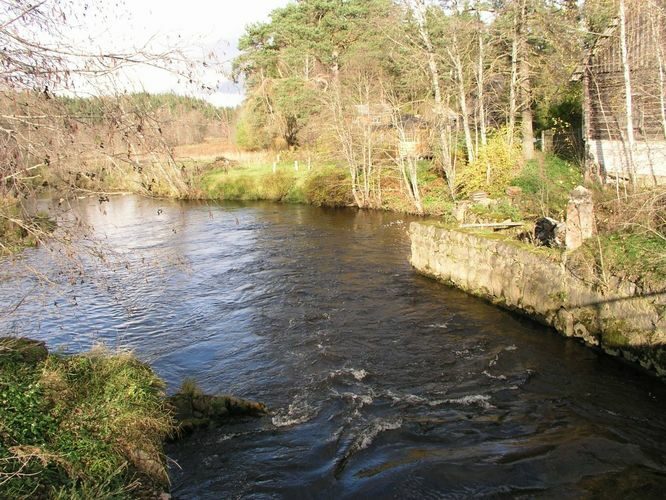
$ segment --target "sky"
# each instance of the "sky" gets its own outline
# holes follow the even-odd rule
[[[276,8],[285,6],[290,0],[127,0],[123,8],[117,9],[114,2],[100,2],[99,8],[107,10],[101,15],[88,16],[79,22],[76,28],[68,30],[73,44],[84,47],[89,51],[128,51],[148,45],[151,51],[160,51],[167,47],[180,46],[190,59],[201,59],[213,51],[218,61],[226,61],[226,70],[230,68],[229,63],[236,53],[237,42],[248,24],[268,20],[269,13]],[[197,90],[173,74],[152,68],[132,67],[114,81],[113,85],[130,91],[167,92],[194,95],[201,97],[218,106],[231,106],[239,104],[243,97],[242,87],[220,76],[220,72],[210,70],[199,75],[207,84],[217,89],[211,93]],[[75,0],[75,5],[82,6],[89,2],[85,0]]]

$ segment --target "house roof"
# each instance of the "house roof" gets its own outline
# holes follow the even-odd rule
[[[583,61],[576,67],[569,81],[580,81],[589,62],[592,57],[597,54],[599,50],[606,48],[611,37],[619,25],[620,19],[617,17],[612,19],[607,28],[597,37],[592,46],[585,51]]]

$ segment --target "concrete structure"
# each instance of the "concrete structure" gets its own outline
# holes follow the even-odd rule
[[[582,186],[578,186],[572,192],[567,206],[566,233],[565,241],[567,250],[574,250],[580,247],[586,239],[590,238],[594,234],[595,224],[592,194],[589,190]]]
[[[556,252],[548,253],[515,240],[490,238],[477,234],[453,230],[430,223],[413,222],[410,226],[411,248],[411,264],[420,272],[505,308],[519,312],[554,328],[565,336],[580,338],[587,344],[599,347],[610,354],[623,357],[666,377],[666,317],[663,313],[666,307],[666,293],[662,283],[653,290],[629,281],[610,276],[585,275],[585,269],[574,269]]]

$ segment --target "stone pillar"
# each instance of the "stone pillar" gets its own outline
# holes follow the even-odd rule
[[[566,246],[567,250],[574,250],[582,245],[583,241],[593,235],[594,231],[594,215],[592,197],[591,191],[582,186],[577,186],[571,193],[567,207],[566,230]]]
[[[553,152],[554,148],[554,130],[543,130],[541,140],[542,138],[542,152]]]

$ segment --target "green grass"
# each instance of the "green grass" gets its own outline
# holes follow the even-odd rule
[[[543,215],[563,219],[571,190],[583,182],[582,174],[576,166],[562,159],[552,155],[548,155],[541,159],[528,162],[517,176],[511,180],[511,185],[520,187],[523,192],[521,201],[522,209],[529,214],[539,216]]]
[[[286,197],[296,184],[302,181],[307,172],[302,168],[297,172],[292,167],[281,165],[274,174],[271,165],[251,165],[227,170],[220,169],[214,170],[204,175],[201,182],[201,188],[207,197],[225,200],[262,200],[281,201]]]
[[[21,361],[7,356],[0,358],[0,490],[10,498],[44,497],[49,498],[132,498],[141,492],[160,491],[168,482],[162,451],[162,441],[173,427],[172,418],[165,402],[162,383],[148,367],[129,354],[111,354],[102,350],[95,350],[87,354],[74,356],[49,355],[47,359],[34,363]]]
[[[470,212],[480,217],[484,220],[492,222],[504,222],[505,220],[518,221],[522,220],[522,215],[519,209],[505,200],[500,200],[498,203],[488,206],[476,204],[470,207]]]
[[[636,233],[625,231],[602,234],[586,241],[583,246],[572,255],[571,265],[584,269],[589,269],[599,278],[612,275],[622,278],[627,278],[641,283],[649,289],[662,290],[666,282],[666,241],[658,235],[649,233]]]
[[[294,168],[293,163],[281,163],[273,173],[272,165],[255,164],[227,170],[219,169],[206,173],[201,180],[201,188],[206,197],[214,199],[229,200],[261,200],[280,201],[290,203],[307,203],[319,206],[348,206],[351,202],[351,187],[345,170],[331,166],[319,166],[309,171],[305,165],[300,165],[298,172]]]

